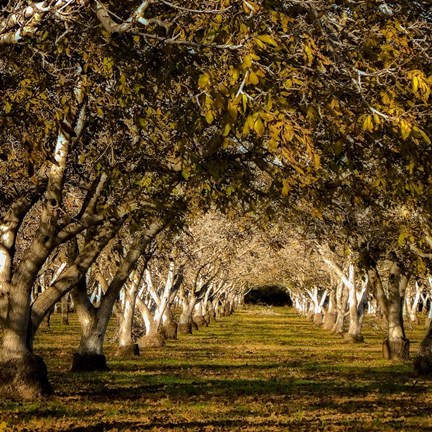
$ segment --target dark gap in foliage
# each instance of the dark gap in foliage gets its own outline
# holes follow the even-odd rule
[[[246,295],[245,299],[245,303],[250,304],[260,304],[276,306],[292,306],[292,301],[287,291],[282,288],[278,286],[266,286],[253,289]]]

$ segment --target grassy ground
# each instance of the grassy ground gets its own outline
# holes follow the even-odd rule
[[[384,330],[370,322],[365,325],[365,345],[349,345],[296,315],[294,311],[284,308],[255,307],[241,311],[189,336],[184,336],[161,349],[148,350],[134,361],[119,361],[114,358],[114,329],[110,330],[106,351],[111,372],[73,374],[68,371],[73,350],[78,344],[77,324],[74,320],[69,327],[61,326],[58,316],[53,316],[51,330],[43,329],[36,342],[36,351],[44,357],[50,371],[50,377],[56,393],[53,397],[43,401],[23,403],[0,401],[0,423],[5,422],[11,431],[205,431],[432,431],[432,398],[431,381],[412,378],[410,363],[392,363],[379,359]],[[414,354],[426,328],[421,325],[408,331]]]

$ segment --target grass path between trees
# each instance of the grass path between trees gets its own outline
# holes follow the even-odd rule
[[[138,358],[129,361],[115,360],[115,323],[108,334],[106,353],[111,370],[106,373],[90,373],[72,374],[69,370],[73,349],[79,345],[78,324],[73,316],[71,326],[62,326],[58,315],[53,316],[51,329],[42,329],[36,341],[36,351],[45,358],[56,394],[49,399],[33,402],[0,401],[0,430],[15,431],[189,431],[416,431],[432,431],[432,380],[413,379],[410,363],[393,363],[381,360],[381,343],[385,329],[371,321],[366,321],[364,333],[366,344],[350,345],[299,317],[292,309],[257,307],[241,310],[190,335],[168,343],[165,348],[148,350]],[[416,351],[426,327],[420,325],[414,329],[408,329],[408,336],[412,342],[412,354]]]

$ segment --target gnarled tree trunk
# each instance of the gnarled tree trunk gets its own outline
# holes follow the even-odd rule
[[[369,279],[374,289],[374,293],[381,309],[387,318],[388,326],[388,335],[383,342],[383,356],[385,359],[398,360],[405,360],[409,358],[409,351],[410,343],[405,334],[403,318],[403,310],[404,296],[408,280],[408,276],[403,274],[402,266],[398,262],[394,261],[391,267],[389,275],[388,292],[388,298],[385,293],[376,267],[369,271]]]

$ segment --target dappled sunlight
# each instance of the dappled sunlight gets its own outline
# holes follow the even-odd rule
[[[32,431],[108,430],[213,431],[219,430],[274,431],[278,430],[381,431],[405,430],[414,432],[429,427],[432,398],[429,381],[412,378],[410,362],[395,363],[382,360],[380,355],[382,334],[366,325],[369,343],[355,346],[345,343],[341,337],[333,336],[286,308],[274,308],[274,314],[261,314],[264,308],[255,306],[237,312],[176,341],[170,341],[164,348],[145,350],[139,358],[121,361],[112,356],[116,348],[113,342],[106,347],[110,372],[71,374],[68,370],[70,358],[51,354],[61,352],[57,336],[60,325],[58,316],[53,317],[52,330],[44,329],[37,340],[37,350],[43,354],[52,373],[51,378],[57,392],[52,399],[30,403],[0,402],[3,416],[18,431],[30,426]],[[73,319],[70,328],[61,327],[66,341],[76,340],[76,327]],[[424,328],[412,329],[412,338],[416,340]]]

